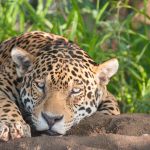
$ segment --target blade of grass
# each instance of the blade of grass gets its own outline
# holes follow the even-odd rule
[[[108,6],[109,5],[109,1],[107,2],[106,2],[104,6],[103,5],[102,9],[100,9],[96,17],[96,24],[98,24],[98,22],[99,22],[101,18]]]

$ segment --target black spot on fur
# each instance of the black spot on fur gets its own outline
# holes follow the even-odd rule
[[[3,109],[4,112],[7,113],[11,110],[9,109]]]
[[[89,63],[93,65],[98,65],[92,60],[88,60]]]
[[[21,95],[21,96],[26,95],[26,93],[25,89],[23,89]]]
[[[108,110],[108,108],[101,108],[97,111],[101,111]]]
[[[18,111],[16,112],[20,115],[22,114]]]
[[[111,110],[114,110],[114,108],[112,107],[107,107]]]
[[[13,119],[9,120],[12,122],[15,122],[15,120]]]
[[[88,86],[88,90],[91,90],[91,88],[92,87]]]
[[[21,83],[23,80],[23,78],[21,77],[19,78],[17,78],[17,82]]]
[[[88,78],[89,78],[88,74],[89,73],[85,72],[85,77]]]
[[[92,93],[93,92],[89,92],[87,95],[88,98],[91,99]]]
[[[78,69],[75,67],[72,69],[77,72],[78,72]]]
[[[1,115],[1,117],[6,117],[7,115],[8,114],[5,114]]]
[[[26,98],[24,101],[24,105],[28,104],[26,103],[31,101],[28,99],[30,98]]]
[[[111,103],[111,101],[110,100],[106,100],[106,101],[103,102],[105,103]]]
[[[76,76],[76,74],[73,70],[71,71],[72,75]]]
[[[80,107],[79,110],[80,111],[81,110],[85,110],[85,108],[84,107]]]
[[[10,107],[12,105],[8,104],[6,104],[2,107]]]
[[[1,118],[1,120],[7,120],[7,118]]]
[[[92,109],[88,107],[86,110],[87,113],[90,114],[92,110],[90,110]]]
[[[18,115],[16,114],[12,114],[13,117],[18,117]]]
[[[42,68],[42,72],[46,71],[46,68]]]
[[[98,91],[98,87],[95,91],[95,93],[96,101],[97,101],[99,96]]]

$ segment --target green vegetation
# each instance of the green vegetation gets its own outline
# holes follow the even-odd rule
[[[118,73],[110,83],[109,88],[112,93],[116,95],[121,105],[122,112],[137,112],[150,113],[150,31],[150,27],[146,23],[142,23],[137,26],[136,21],[133,21],[133,17],[137,14],[141,14],[149,21],[150,17],[146,13],[147,0],[143,1],[144,6],[141,10],[131,5],[128,4],[127,0],[122,1],[112,0],[76,0],[61,0],[57,1],[51,0],[46,0],[44,4],[42,0],[38,0],[38,5],[33,7],[27,0],[0,0],[0,42],[10,37],[15,36],[28,31],[39,30],[62,35],[76,42],[81,47],[88,52],[91,57],[98,63],[113,57],[118,57],[120,64],[120,68]],[[126,13],[122,16],[120,12],[126,10]],[[138,3],[140,1],[134,0]]]

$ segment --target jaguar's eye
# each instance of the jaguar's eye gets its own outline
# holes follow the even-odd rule
[[[43,90],[45,87],[45,82],[42,80],[35,80],[35,82],[38,88]]]
[[[81,92],[81,89],[79,88],[74,88],[71,90],[71,94],[77,94]]]
[[[44,83],[37,83],[38,88],[44,89],[45,85]]]

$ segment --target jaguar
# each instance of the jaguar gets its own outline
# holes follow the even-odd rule
[[[32,32],[28,32],[16,37],[14,37],[5,41],[0,44],[0,140],[5,141],[18,138],[31,136],[31,126],[35,128],[38,131],[45,131],[51,135],[64,135],[73,126],[79,123],[84,118],[90,116],[97,111],[107,115],[118,115],[120,112],[117,102],[114,96],[107,90],[107,86],[111,77],[118,71],[119,64],[116,57],[99,64],[95,63],[88,54],[75,43],[61,36],[39,31],[34,31]],[[26,120],[30,120],[29,124]]]

